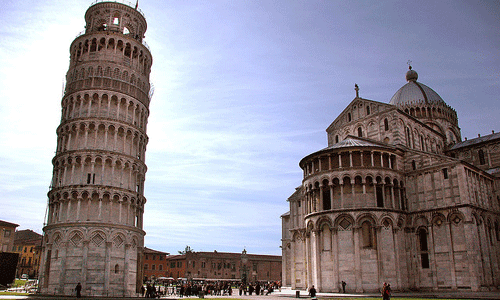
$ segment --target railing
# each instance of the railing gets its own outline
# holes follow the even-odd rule
[[[137,7],[138,3],[138,0],[137,1],[135,4],[129,1],[117,0],[97,0],[93,2],[92,2],[90,6],[88,7],[90,7],[98,3],[107,2],[112,2],[124,4],[130,7],[135,9],[137,11],[145,18],[145,14]]]
[[[80,32],[75,36],[75,39],[85,34],[86,30],[84,30]]]
[[[153,92],[151,92],[151,83],[149,91],[145,91],[138,86],[122,80],[116,78],[101,76],[96,76],[95,78],[101,79],[105,79],[109,80],[109,84],[104,84],[104,81],[97,83],[94,79],[90,85],[85,84],[85,79],[79,79],[66,84],[64,95],[75,92],[95,88],[104,88],[104,89],[122,93],[124,93],[135,98],[140,101],[148,107],[154,92],[154,86],[153,88]],[[112,82],[117,82],[121,84],[115,87]]]
[[[147,44],[145,40],[142,40],[141,42],[143,46],[147,48],[150,53],[151,53],[151,50],[148,44]],[[75,36],[75,40],[76,39],[81,36],[85,34],[86,32],[86,30],[84,30],[82,31]],[[115,31],[114,31],[110,31],[112,32],[119,33]],[[123,34],[121,35],[125,36],[127,35]],[[140,40],[136,39],[134,40],[138,40],[138,41]]]

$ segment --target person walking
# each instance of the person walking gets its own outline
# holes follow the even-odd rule
[[[316,299],[316,290],[313,284],[312,287],[309,289],[309,293],[312,299]]]
[[[76,293],[76,297],[79,298],[81,298],[81,294],[82,286],[80,282],[76,285],[75,289]]]
[[[341,283],[344,295],[346,293],[345,289],[346,285],[346,283],[347,282],[343,281]]]
[[[384,282],[382,289],[382,294],[383,300],[390,300],[391,292],[390,284],[388,284]]]
[[[261,287],[259,282],[257,282],[255,289],[256,295],[260,295]]]

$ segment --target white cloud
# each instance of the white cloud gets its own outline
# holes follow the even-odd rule
[[[297,164],[302,157],[326,147],[325,129],[354,97],[354,83],[359,83],[363,97],[385,102],[405,83],[406,61],[412,59],[421,81],[441,94],[446,102],[457,109],[465,137],[488,133],[497,126],[498,64],[497,33],[500,28],[499,16],[489,4],[467,4],[468,10],[455,10],[453,2],[428,2],[417,7],[411,4],[380,1],[376,5],[345,2],[241,2],[146,1],[139,3],[149,23],[146,38],[153,54],[152,82],[155,86],[148,127],[149,142],[146,157],[148,168],[145,196],[148,200],[145,213],[146,246],[176,253],[188,244],[198,251],[241,251],[244,246],[251,253],[280,254],[281,222],[279,216],[288,210],[286,200],[301,182],[302,172]],[[60,121],[62,84],[68,67],[70,42],[85,27],[84,14],[91,2],[86,0],[58,1],[21,1],[7,1],[0,12],[0,142],[0,188],[3,194],[1,218],[40,232],[52,173],[51,161],[56,147],[56,129]],[[476,115],[483,116],[478,123]]]

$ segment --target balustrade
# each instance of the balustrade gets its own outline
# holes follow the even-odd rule
[[[336,171],[347,170],[360,167],[367,168],[382,168],[395,170],[397,165],[397,155],[381,151],[343,151],[331,154],[323,154],[309,159],[303,166],[304,178],[314,175],[327,172]],[[365,154],[369,152],[369,156]]]

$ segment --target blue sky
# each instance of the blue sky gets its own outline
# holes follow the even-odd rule
[[[499,131],[500,55],[500,1],[242,1],[140,1],[139,5],[148,22],[146,40],[153,54],[151,81],[155,85],[148,126],[147,166],[145,195],[148,200],[144,213],[145,246],[175,254],[187,245],[196,251],[214,251],[240,252],[245,248],[251,253],[280,255],[281,215],[288,210],[287,199],[301,183],[302,172],[298,165],[300,158],[327,146],[325,129],[355,96],[354,83],[359,84],[361,97],[386,103],[405,82],[408,59],[419,74],[419,81],[434,89],[458,114],[462,137],[471,138]],[[56,129],[60,121],[62,88],[69,61],[69,44],[84,27],[84,13],[93,1],[78,0],[53,1],[20,0],[2,2],[0,12],[0,219],[19,224],[19,229],[33,229],[41,234],[52,170],[51,160],[56,148]]]

